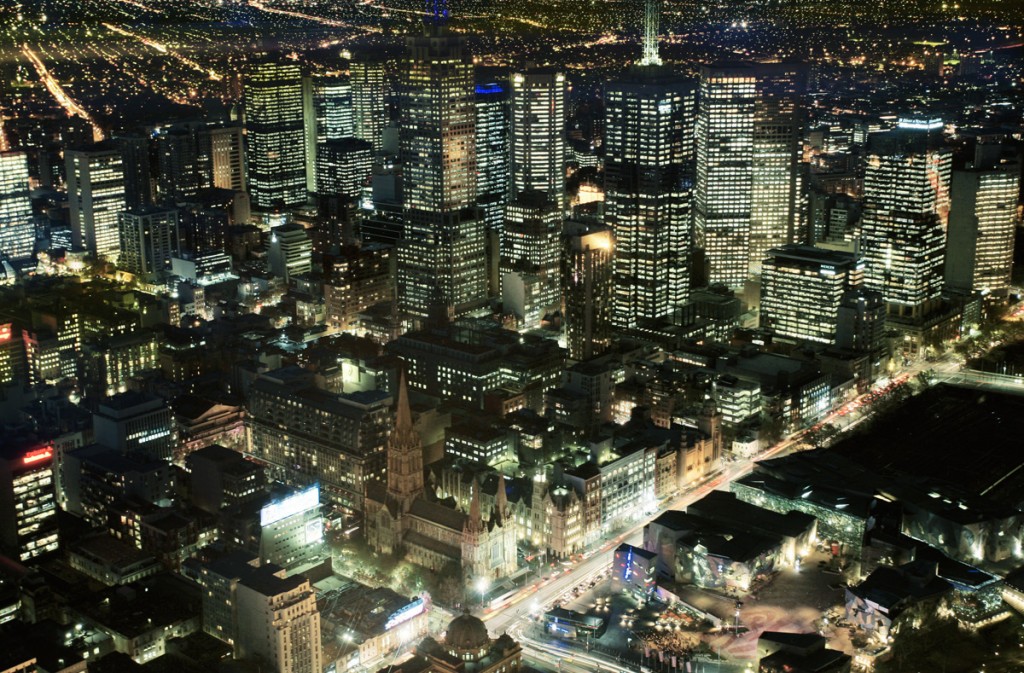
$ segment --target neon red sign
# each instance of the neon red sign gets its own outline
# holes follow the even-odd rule
[[[28,465],[43,461],[51,458],[53,453],[52,447],[46,447],[27,452],[23,458],[23,464]]]

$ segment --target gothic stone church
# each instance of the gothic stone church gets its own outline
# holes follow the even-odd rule
[[[413,427],[405,376],[400,379],[395,424],[387,444],[386,482],[369,482],[365,499],[365,527],[368,544],[379,553],[401,556],[418,565],[437,572],[452,561],[460,566],[467,581],[481,578],[496,579],[508,576],[517,569],[516,531],[510,516],[503,476],[498,485],[497,499],[490,520],[484,521],[481,515],[479,487],[474,484],[468,513],[438,501],[425,488],[422,441]]]

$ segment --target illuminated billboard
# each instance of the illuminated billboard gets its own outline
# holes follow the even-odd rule
[[[53,451],[52,447],[47,446],[43,448],[37,449],[29,452],[24,455],[22,460],[24,465],[29,465],[48,460],[52,457]]]
[[[426,610],[427,606],[423,597],[419,597],[408,604],[391,614],[385,625],[385,630],[389,630],[396,626],[412,619],[421,614]]]
[[[269,503],[260,510],[260,523],[263,528],[270,525],[310,509],[318,507],[320,503],[319,485],[315,484],[292,495]]]

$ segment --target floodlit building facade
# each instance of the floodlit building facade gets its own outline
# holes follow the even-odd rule
[[[120,253],[118,225],[118,214],[125,209],[125,187],[123,161],[120,150],[111,143],[101,143],[82,149],[65,151],[68,200],[74,243],[83,247],[95,256],[115,259]]]

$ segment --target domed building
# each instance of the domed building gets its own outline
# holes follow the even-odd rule
[[[430,637],[425,638],[417,648],[416,655],[400,664],[383,669],[379,673],[519,673],[522,666],[522,647],[505,633],[496,639],[491,638],[483,621],[468,612],[455,618],[449,624],[442,642]]]

